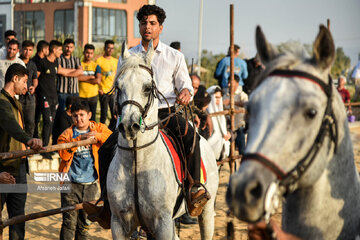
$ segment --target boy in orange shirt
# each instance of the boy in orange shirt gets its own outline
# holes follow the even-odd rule
[[[59,152],[61,159],[59,172],[66,172],[70,174],[71,188],[71,193],[61,193],[61,207],[65,207],[86,201],[94,201],[98,190],[97,182],[99,178],[99,173],[98,150],[101,146],[112,133],[104,124],[90,121],[92,114],[87,102],[76,102],[71,107],[71,111],[74,124],[63,132],[58,139],[58,144],[78,141],[90,138],[95,138],[97,143],[86,146],[75,147],[71,149],[61,150]],[[87,233],[89,226],[87,219],[87,213],[83,210],[63,213],[63,221],[60,234],[60,239],[74,239],[86,239],[89,233]]]

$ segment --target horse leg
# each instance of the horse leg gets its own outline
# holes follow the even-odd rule
[[[112,214],[111,220],[111,224],[112,238],[116,240],[118,240],[129,239],[130,235],[126,233],[123,227],[125,226],[120,219],[116,215]]]
[[[176,233],[176,230],[175,223],[170,216],[167,217],[159,220],[158,224],[155,225],[155,231],[154,236],[155,234],[155,239],[160,240],[177,240],[179,239]]]
[[[212,197],[207,203],[205,206],[201,215],[199,215],[198,219],[200,228],[201,238],[203,240],[210,240],[213,238],[214,230],[214,223],[215,211],[214,207],[215,201],[215,197]]]

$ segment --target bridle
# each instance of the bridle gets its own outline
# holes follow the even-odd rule
[[[276,175],[279,185],[283,190],[284,193],[291,192],[295,190],[297,183],[311,165],[316,157],[321,147],[328,132],[329,132],[331,141],[335,143],[334,152],[336,153],[338,141],[337,122],[332,107],[331,102],[333,94],[332,81],[331,77],[329,76],[328,84],[326,84],[319,78],[306,72],[294,70],[282,70],[276,69],[267,76],[278,76],[288,78],[295,77],[304,79],[312,82],[315,84],[319,85],[327,97],[327,105],[320,128],[314,142],[306,154],[301,159],[294,168],[287,172],[285,172],[282,168],[278,166],[270,159],[260,153],[248,153],[244,155],[242,161],[248,161],[252,160],[260,163],[270,170],[274,174]]]

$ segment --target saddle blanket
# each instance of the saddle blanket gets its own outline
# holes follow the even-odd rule
[[[173,145],[173,144],[169,138],[164,132],[160,130],[161,136],[164,143],[167,148],[169,154],[172,160],[173,165],[175,174],[176,175],[178,184],[183,184],[184,174],[181,170],[181,162],[180,158]],[[201,157],[201,163],[200,178],[200,182],[203,184],[205,184],[207,179],[206,176],[206,170]]]

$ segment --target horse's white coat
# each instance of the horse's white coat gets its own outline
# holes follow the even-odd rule
[[[136,227],[140,225],[139,216],[156,239],[161,240],[178,239],[172,218],[174,205],[179,191],[179,187],[176,181],[170,157],[160,137],[152,145],[137,151],[138,173],[138,185],[140,214],[136,212],[134,198],[134,159],[133,152],[125,151],[118,148],[114,158],[110,166],[107,179],[108,196],[112,213],[112,220],[111,227],[114,240],[129,238]],[[143,69],[139,68],[139,64],[150,66],[153,51],[152,46],[146,56],[140,55],[130,55],[126,48],[123,54],[124,61],[117,79],[117,86],[122,90],[117,100],[121,103],[126,100],[135,100],[144,107],[148,99],[144,94],[144,85],[151,83],[151,75]],[[199,221],[202,239],[212,239],[214,228],[214,205],[218,184],[218,175],[215,157],[206,141],[203,138],[200,142],[201,152],[207,172],[207,181],[206,186],[212,197],[206,205],[203,212],[199,217]],[[122,111],[122,122],[125,127],[125,134],[119,134],[118,143],[123,146],[132,146],[132,140],[136,137],[138,146],[151,142],[155,138],[158,131],[157,127],[150,131],[140,132],[131,132],[130,126],[134,122],[139,122],[140,116],[140,110],[134,105],[126,105]],[[148,125],[158,120],[158,102],[156,98],[154,103],[151,107],[147,116],[144,120]],[[182,206],[181,213],[186,211]]]
[[[313,163],[299,181],[294,192],[287,195],[283,207],[283,216],[282,220],[284,230],[303,239],[354,239],[360,234],[360,191],[359,176],[356,170],[346,114],[341,98],[334,86],[332,86],[333,95],[331,103],[337,121],[338,139],[338,150],[334,154],[334,144],[327,135]],[[250,118],[247,153],[260,153],[270,159],[285,171],[291,170],[302,157],[307,153],[317,136],[325,110],[327,98],[318,85],[310,81],[295,77],[288,78],[276,76],[266,78],[252,94],[249,103]],[[258,221],[264,213],[263,200],[267,188],[271,182],[275,181],[275,175],[258,162],[254,161],[248,161],[241,166],[238,172],[231,179],[231,184],[228,191],[229,203],[236,216],[247,221]],[[331,64],[334,58],[334,46],[330,33],[322,27],[314,45],[314,59],[304,59],[297,50],[278,57],[268,43],[260,30],[257,35],[257,43],[258,51],[263,60],[268,62],[265,76],[275,69],[291,69],[305,71],[319,78],[328,84],[328,76]],[[309,110],[317,110],[315,118],[309,118],[307,114]]]

